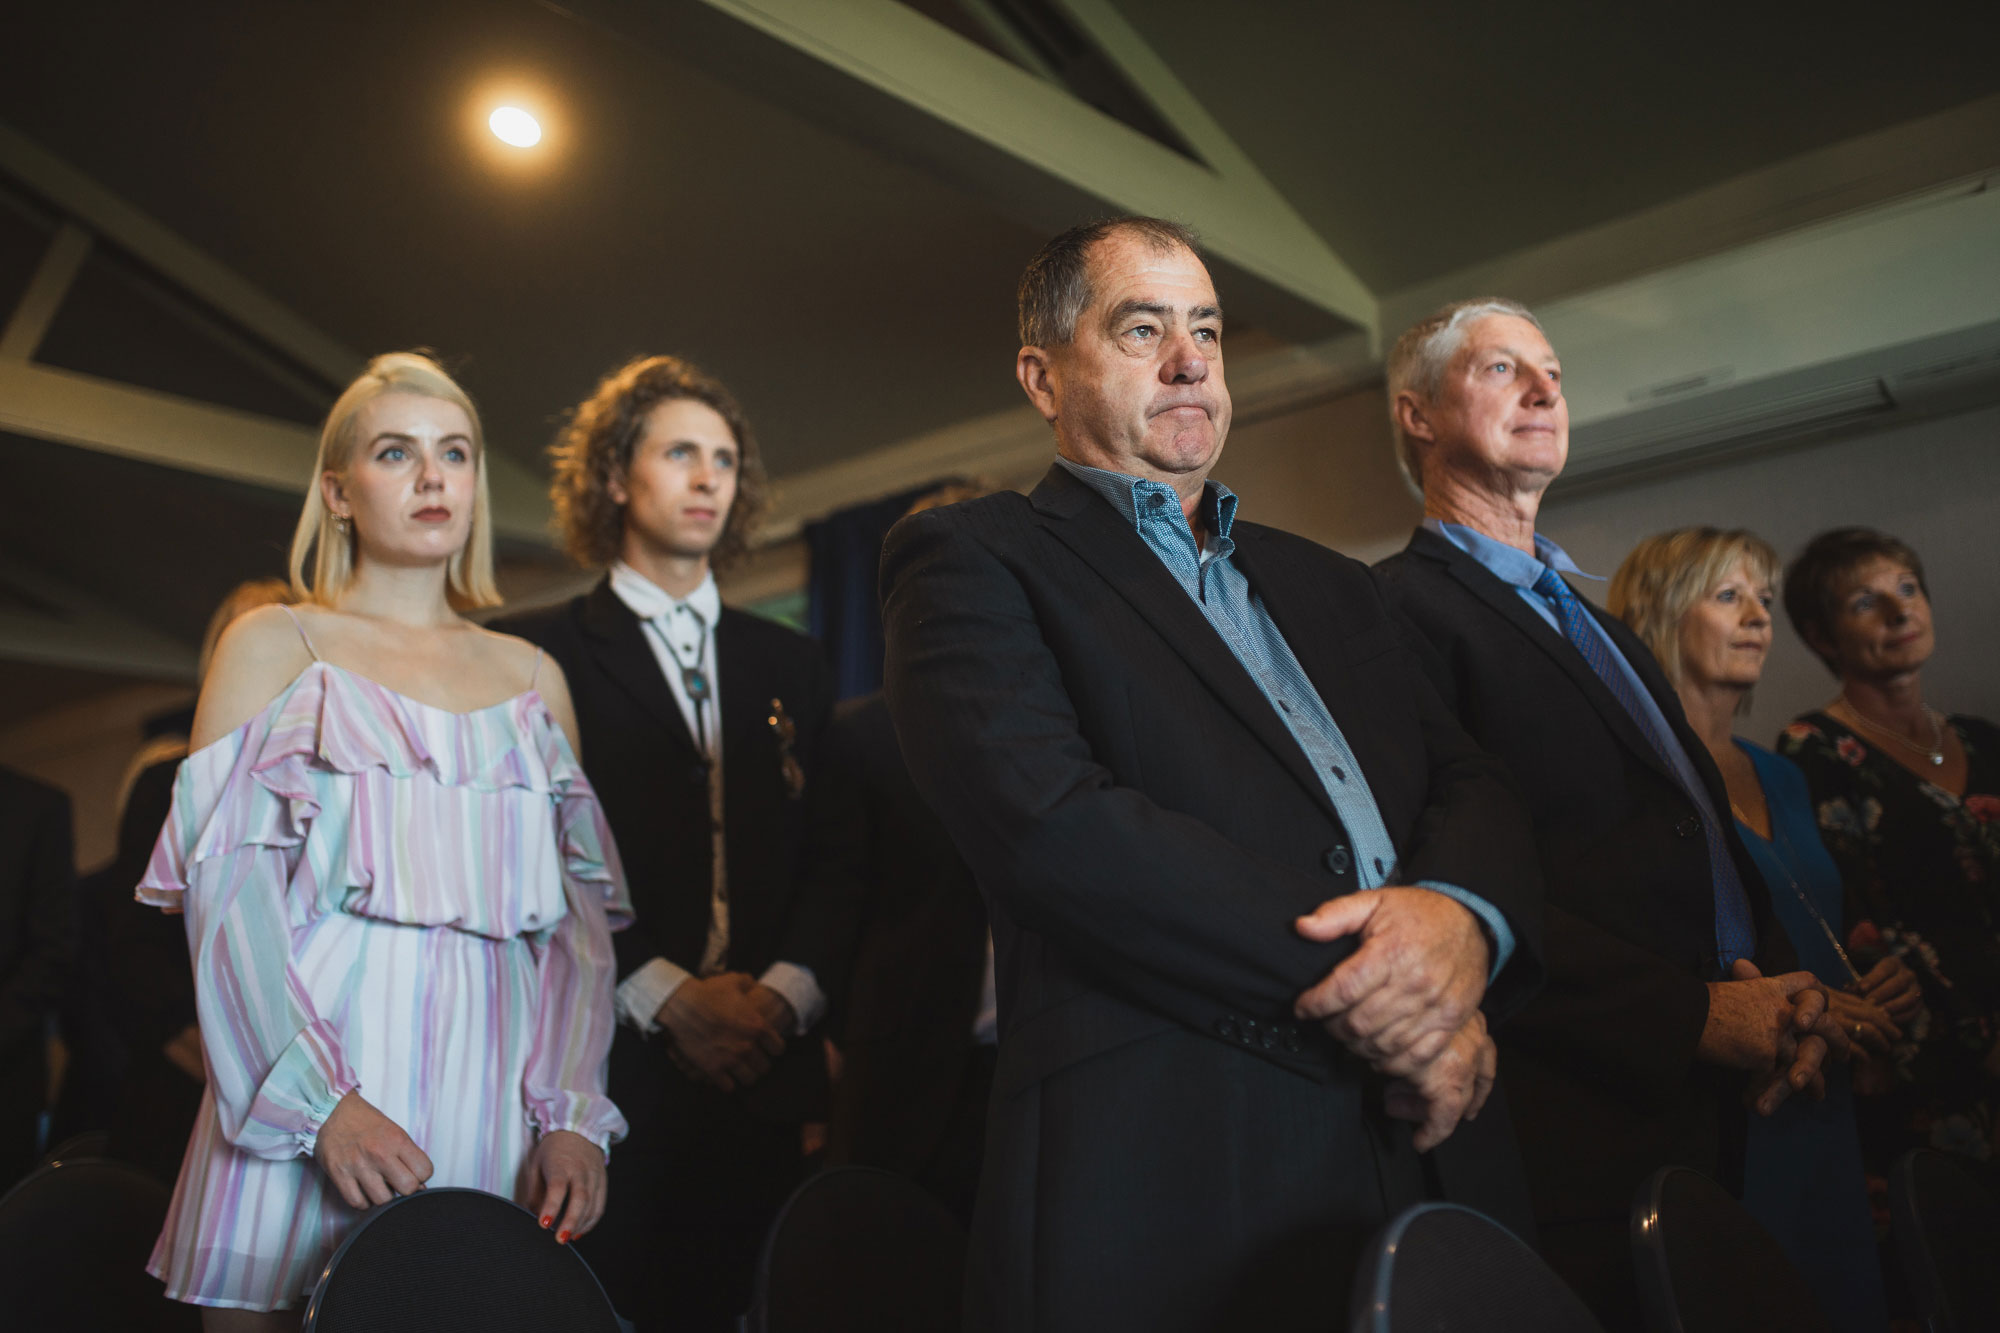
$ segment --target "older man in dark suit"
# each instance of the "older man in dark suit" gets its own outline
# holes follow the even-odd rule
[[[1624,625],[1575,594],[1562,575],[1580,572],[1560,547],[1535,530],[1542,495],[1567,460],[1568,420],[1558,359],[1531,313],[1511,301],[1483,300],[1450,305],[1404,334],[1389,358],[1389,390],[1400,461],[1424,494],[1426,517],[1405,551],[1376,566],[1378,584],[1427,641],[1426,665],[1469,733],[1510,767],[1531,810],[1547,888],[1547,988],[1498,1032],[1545,1255],[1614,1328],[1640,1323],[1626,1221],[1641,1182],[1664,1164],[1687,1165],[1733,1185],[1739,1181],[1745,1085],[1762,1111],[1815,1082],[1829,1039],[1843,1046],[1811,974],[1797,971],[1783,930],[1774,929],[1761,879],[1734,832],[1722,780],[1652,656]]]
[[[1055,430],[1059,459],[1031,496],[1001,494],[910,517],[890,534],[883,565],[888,700],[911,772],[981,882],[995,939],[1002,1029],[968,1300],[974,1324],[1012,1329],[1318,1329],[1345,1322],[1348,1260],[1392,1207],[1423,1194],[1427,1149],[1446,1188],[1501,1199],[1510,1143],[1459,1123],[1480,1108],[1494,1072],[1484,1012],[1505,1013],[1538,979],[1539,888],[1524,815],[1499,770],[1451,721],[1363,568],[1307,541],[1236,519],[1237,497],[1208,478],[1229,429],[1219,301],[1187,231],[1153,219],[1123,219],[1066,232],[1042,250],[1022,280],[1019,381]]]

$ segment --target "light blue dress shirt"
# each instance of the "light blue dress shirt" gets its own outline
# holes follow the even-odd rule
[[[1467,526],[1448,523],[1427,516],[1422,525],[1451,543],[1516,590],[1521,599],[1560,636],[1564,634],[1551,604],[1533,588],[1546,569],[1603,583],[1603,577],[1583,572],[1557,544],[1538,533],[1534,537],[1538,558]],[[1658,736],[1684,790],[1695,800],[1712,826],[1720,824],[1705,784],[1653,696],[1616,643],[1591,617],[1589,627],[1608,651],[1608,656],[1626,678],[1654,735]]]
[[[1305,754],[1350,838],[1359,887],[1368,891],[1396,881],[1398,870],[1393,842],[1351,748],[1245,575],[1229,560],[1235,548],[1230,533],[1239,498],[1219,482],[1208,480],[1202,509],[1208,542],[1198,547],[1175,491],[1167,485],[1058,458],[1058,464],[1103,497],[1134,529],[1200,609],[1226,645],[1251,676]],[[1449,896],[1471,910],[1487,928],[1494,949],[1489,977],[1498,975],[1513,951],[1514,937],[1504,915],[1480,896],[1450,884],[1421,880],[1420,885]]]

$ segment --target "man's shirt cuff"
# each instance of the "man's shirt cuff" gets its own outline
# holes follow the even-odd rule
[[[691,974],[663,957],[655,957],[633,971],[615,988],[616,1003],[620,1017],[643,1035],[648,1035],[657,1030],[656,1016],[660,1008]]]
[[[828,1003],[810,968],[780,960],[770,965],[759,979],[760,983],[783,997],[792,1008],[796,1020],[795,1035],[804,1035],[823,1017]]]
[[[1418,886],[1441,893],[1460,903],[1473,913],[1488,930],[1493,957],[1488,978],[1489,985],[1497,978],[1511,956],[1515,943],[1513,933],[1504,915],[1483,898],[1457,886],[1437,881],[1419,881]]]

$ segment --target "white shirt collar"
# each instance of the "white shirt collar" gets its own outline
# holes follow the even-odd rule
[[[612,591],[640,620],[655,621],[684,606],[698,614],[708,630],[713,631],[722,608],[719,592],[712,570],[706,574],[701,584],[684,599],[676,599],[631,566],[621,560],[613,563],[609,571],[609,580]]]

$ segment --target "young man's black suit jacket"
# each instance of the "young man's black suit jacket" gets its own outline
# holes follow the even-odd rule
[[[604,807],[630,887],[636,922],[614,936],[620,980],[655,956],[695,971],[703,952],[709,922],[712,866],[708,772],[638,619],[605,582],[567,604],[500,620],[493,626],[541,645],[562,666],[576,708],[584,768]],[[714,630],[723,751],[725,851],[730,900],[728,968],[755,976],[780,959],[812,969],[823,992],[836,995],[851,946],[851,918],[845,906],[803,889],[807,823],[819,743],[832,706],[830,677],[816,643],[781,625],[726,607]],[[645,1038],[621,1020],[610,1058],[609,1094],[629,1121],[630,1135],[611,1155],[610,1204],[598,1246],[622,1245],[631,1232],[679,1223],[723,1231],[712,1206],[775,1193],[772,1210],[797,1172],[797,1124],[827,1115],[827,1085],[819,1031],[791,1038],[784,1054],[755,1086],[727,1097],[680,1074],[662,1037]],[[772,701],[778,700],[795,725],[794,754],[807,780],[802,797],[787,786]],[[758,1208],[746,1206],[726,1263],[740,1267],[754,1255]],[[688,1281],[702,1280],[718,1265],[701,1261]],[[657,1224],[633,1216],[640,1206],[657,1213]],[[790,1145],[791,1162],[766,1159]],[[644,1308],[643,1292],[628,1303]]]
[[[1532,813],[1547,889],[1547,986],[1498,1029],[1502,1067],[1536,1202],[1537,1223],[1560,1267],[1564,1224],[1600,1224],[1612,1243],[1598,1253],[1621,1290],[1632,1282],[1623,1229],[1639,1184],[1661,1164],[1685,1164],[1739,1188],[1743,1131],[1742,1080],[1694,1061],[1708,1009],[1707,982],[1718,978],[1712,870],[1696,807],[1616,699],[1569,642],[1522,601],[1518,592],[1444,538],[1420,527],[1404,551],[1381,562],[1373,571],[1388,600],[1427,640],[1426,665],[1472,738],[1507,764]],[[1788,940],[1772,919],[1765,883],[1725,817],[1730,807],[1721,777],[1649,650],[1617,618],[1590,606],[1660,706],[1707,788],[1753,908],[1759,946],[1757,961],[1767,975],[1795,966]]]
[[[1348,1257],[1360,1233],[1422,1188],[1406,1127],[1387,1122],[1371,1075],[1315,1027],[1293,1022],[1292,1002],[1351,952],[1352,942],[1309,943],[1293,930],[1296,916],[1357,887],[1349,836],[1306,757],[1249,675],[1155,554],[1105,500],[1057,466],[1029,497],[1007,493],[911,516],[890,533],[883,560],[888,698],[909,768],[982,884],[995,937],[1003,1032],[975,1230],[969,1309],[973,1322],[1009,1329],[1318,1329],[1345,1319]],[[1432,878],[1477,892],[1508,916],[1517,949],[1487,998],[1496,1014],[1512,1010],[1540,978],[1539,880],[1525,814],[1497,763],[1476,749],[1448,715],[1362,566],[1301,538],[1238,521],[1235,557],[1351,744],[1402,860],[1399,883]],[[1512,1145],[1481,1141],[1501,1120],[1483,1116],[1438,1150],[1446,1188],[1491,1188],[1479,1201],[1496,1206]]]
[[[885,701],[879,693],[840,705],[824,741],[822,767],[828,785],[814,815],[826,827],[816,873],[846,877],[861,908],[857,948],[838,1028],[844,1071],[835,1095],[829,1147],[830,1162],[880,1166],[920,1180],[962,1211],[969,1197],[983,1111],[982,1062],[972,1047],[986,961],[987,915],[975,879],[908,772]],[[963,1102],[971,1094],[981,1098],[969,1115]]]

